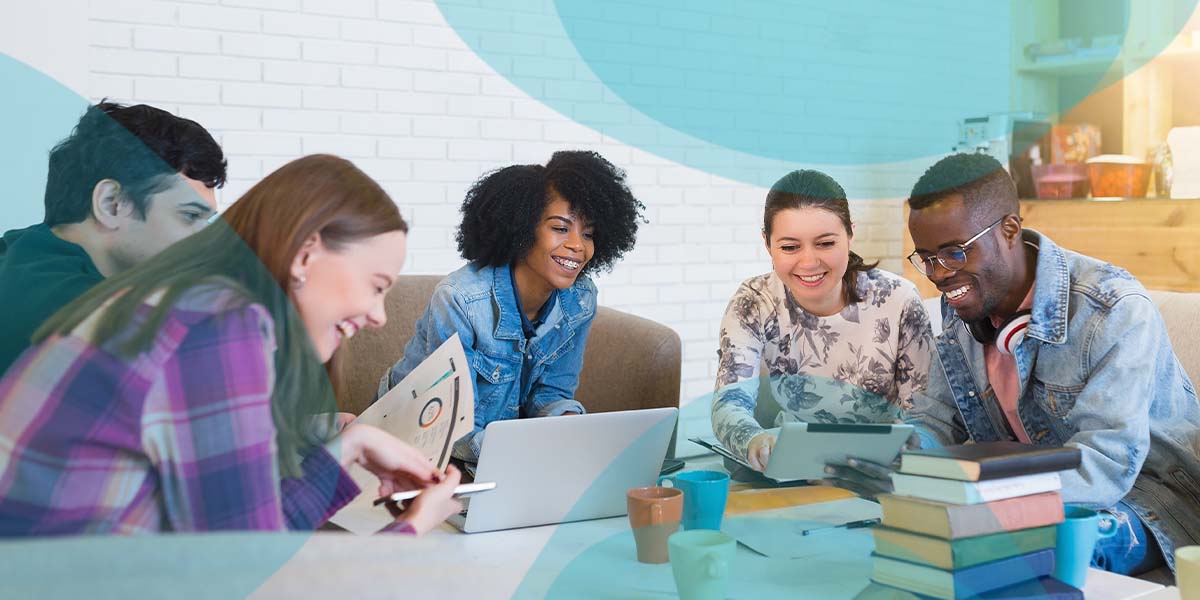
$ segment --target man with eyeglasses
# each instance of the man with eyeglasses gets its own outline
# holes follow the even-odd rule
[[[909,227],[916,250],[909,258],[942,292],[943,331],[939,334],[926,390],[916,393],[905,421],[915,424],[921,447],[1006,440],[1049,446],[1069,445],[1082,451],[1082,466],[1061,476],[1063,502],[1108,512],[1118,529],[1115,536],[1098,542],[1092,564],[1111,571],[1136,575],[1167,563],[1174,570],[1173,547],[1200,543],[1200,409],[1194,389],[1173,351],[1162,318],[1141,284],[1122,268],[1064,249],[1034,230],[1022,229],[1015,185],[1000,163],[987,156],[959,154],[940,160],[918,180],[909,199]],[[850,469],[831,467],[834,473],[874,492],[888,490],[887,468],[852,460]]]

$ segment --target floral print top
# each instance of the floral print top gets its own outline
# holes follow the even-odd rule
[[[809,313],[797,303],[782,280],[773,272],[745,280],[732,298],[721,323],[718,354],[719,363],[712,409],[712,427],[720,444],[745,458],[750,440],[764,430],[754,416],[759,395],[768,389],[779,411],[774,424],[792,421],[826,423],[890,423],[900,417],[900,411],[910,405],[912,392],[926,386],[931,358],[932,338],[929,320],[915,286],[905,279],[877,268],[858,273],[858,290],[863,301],[849,305],[836,315],[821,317]],[[769,377],[759,378],[764,366]]]

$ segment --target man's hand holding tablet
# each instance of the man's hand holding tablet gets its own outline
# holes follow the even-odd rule
[[[881,494],[891,493],[893,489],[891,474],[900,468],[900,456],[898,455],[888,465],[858,457],[848,455],[844,462],[831,462],[826,464],[825,471],[828,477],[819,483],[842,488],[868,499],[872,499]],[[908,439],[901,448],[900,453],[919,446],[919,435],[914,429]]]

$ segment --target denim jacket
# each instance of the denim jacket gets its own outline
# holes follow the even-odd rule
[[[1138,515],[1159,544],[1173,571],[1175,546],[1200,543],[1200,407],[1192,384],[1173,351],[1161,316],[1141,284],[1122,268],[1060,248],[1046,237],[1027,229],[1024,238],[1039,246],[1031,324],[1014,352],[1021,388],[1017,409],[1020,420],[1034,444],[1072,446],[1082,450],[1082,467],[1063,474],[1063,502],[1102,510],[1123,501]],[[923,446],[981,441],[1015,440],[987,378],[982,345],[975,340],[942,297],[943,331],[938,337],[927,389],[914,395],[914,406],[906,420],[918,426]]]
[[[512,284],[509,266],[479,267],[469,264],[450,274],[438,284],[426,309],[416,323],[414,334],[405,349],[404,356],[381,380],[378,397],[397,384],[448,338],[457,332],[475,377],[475,431],[455,445],[454,456],[467,461],[477,461],[483,437],[482,432],[490,422],[521,417],[557,416],[569,411],[584,413],[584,407],[574,399],[589,329],[596,312],[596,288],[589,278],[581,277],[568,289],[559,291],[557,300],[532,338],[525,338]],[[522,369],[530,370],[527,384],[522,388]]]

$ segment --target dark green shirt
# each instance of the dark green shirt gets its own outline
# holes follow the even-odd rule
[[[32,334],[54,313],[104,279],[82,247],[57,237],[44,223],[23,229],[7,231],[0,240],[0,323],[0,373],[5,372],[29,346]]]

